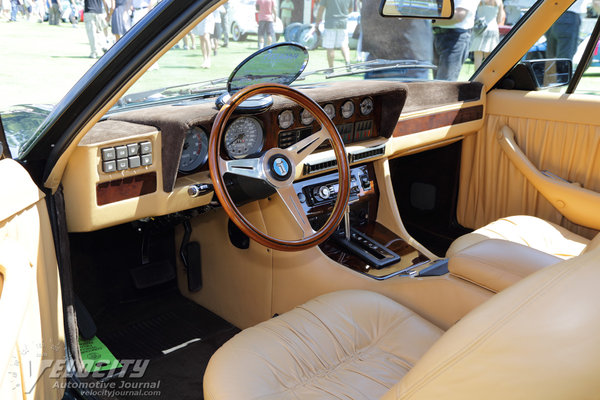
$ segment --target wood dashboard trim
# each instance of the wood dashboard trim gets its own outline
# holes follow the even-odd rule
[[[100,206],[123,200],[128,199],[155,192],[157,187],[157,179],[156,172],[149,173],[133,176],[107,182],[99,183],[96,187],[96,193],[97,205]]]
[[[398,137],[452,125],[478,120],[483,118],[483,105],[475,105],[475,106],[440,112],[432,114],[398,121],[393,133],[393,137]]]

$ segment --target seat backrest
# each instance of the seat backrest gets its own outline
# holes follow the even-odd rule
[[[599,398],[600,391],[600,248],[596,248],[582,255],[542,269],[496,295],[466,316],[442,336],[417,363],[411,371],[385,395],[382,399],[515,399],[570,399]]]

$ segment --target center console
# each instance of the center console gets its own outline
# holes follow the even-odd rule
[[[400,274],[412,275],[417,268],[431,263],[429,259],[393,232],[376,221],[379,196],[375,174],[371,164],[365,164],[351,168],[350,175],[351,179],[349,209],[338,230],[326,241],[319,246],[324,254],[340,264],[376,279],[384,279]],[[312,226],[316,230],[322,226],[330,215],[338,195],[339,179],[336,172],[293,183],[295,190]]]

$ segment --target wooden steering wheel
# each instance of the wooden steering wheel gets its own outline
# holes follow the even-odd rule
[[[248,236],[260,244],[276,250],[291,251],[301,250],[317,245],[325,240],[335,231],[343,216],[349,200],[349,166],[343,142],[334,125],[320,106],[307,96],[288,86],[272,83],[251,85],[235,93],[220,110],[214,121],[209,140],[209,161],[210,173],[215,193],[225,211],[233,222]],[[237,106],[250,97],[265,93],[282,96],[292,100],[309,111],[322,126],[319,131],[285,149],[273,148],[261,154],[257,158],[225,159],[221,156],[221,145],[226,126]],[[296,240],[286,240],[273,237],[257,229],[241,213],[228,193],[223,177],[225,173],[233,174],[262,180],[275,189],[302,232],[303,238]],[[336,157],[339,177],[339,187],[334,208],[328,220],[317,232],[310,224],[293,186],[297,166],[329,137]]]

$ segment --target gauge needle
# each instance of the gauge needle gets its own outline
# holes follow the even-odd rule
[[[240,134],[235,138],[228,143],[231,144],[232,144],[236,142],[240,142],[244,137],[244,133]]]

